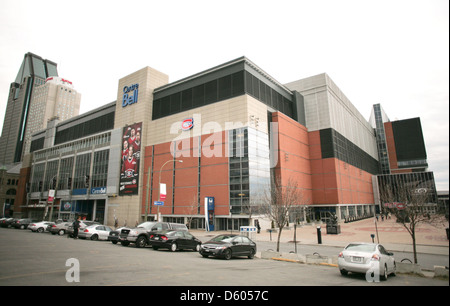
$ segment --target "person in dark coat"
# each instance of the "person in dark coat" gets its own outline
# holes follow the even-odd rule
[[[73,237],[74,239],[78,239],[78,234],[80,226],[80,221],[81,217],[79,215],[77,219],[77,221],[76,219],[73,223]]]

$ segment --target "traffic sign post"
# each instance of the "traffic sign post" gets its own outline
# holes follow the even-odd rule
[[[154,205],[157,206],[157,221],[160,221],[159,207],[164,205],[164,202],[162,201],[154,201]]]

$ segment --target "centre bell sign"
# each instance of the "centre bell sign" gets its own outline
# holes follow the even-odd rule
[[[122,107],[124,108],[129,105],[134,104],[138,102],[138,98],[139,84],[134,84],[130,86],[124,86],[123,90],[123,94]]]

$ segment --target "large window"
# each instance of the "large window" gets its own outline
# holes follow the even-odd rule
[[[71,181],[72,179],[72,174],[74,157],[71,157],[67,158],[61,159],[59,176],[58,189],[60,190],[67,189],[71,189],[71,182],[69,182],[69,180]]]
[[[74,184],[73,188],[76,189],[80,189],[89,188],[86,184],[86,176],[89,176],[90,171],[91,154],[89,153],[87,154],[83,154],[76,157]]]
[[[93,166],[92,181],[91,188],[100,187],[104,187],[106,186],[108,170],[109,154],[109,150],[101,150],[103,151],[98,151],[94,153],[94,161]]]
[[[268,135],[264,133],[251,128],[242,128],[229,131],[229,159],[230,199],[231,211],[233,214],[246,213],[250,213],[250,209],[254,210],[253,206],[258,205],[258,199],[264,195],[264,191],[270,186],[270,169],[269,146]]]
[[[33,166],[33,176],[31,184],[31,192],[38,192],[42,191],[42,187],[44,174],[45,168],[45,163],[40,163]]]

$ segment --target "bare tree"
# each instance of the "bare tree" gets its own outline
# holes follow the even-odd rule
[[[287,180],[286,184],[282,185],[282,180],[279,177],[272,179],[272,184],[266,191],[260,207],[262,213],[274,223],[278,229],[277,247],[277,251],[279,251],[282,231],[289,221],[289,212],[298,205],[305,204],[303,195],[298,186],[297,182],[291,179]]]
[[[186,214],[188,215],[187,220],[187,225],[189,229],[191,228],[191,224],[194,217],[194,216],[198,215],[199,207],[199,203],[198,196],[196,193],[192,198],[191,202],[188,204]]]
[[[401,223],[410,235],[412,240],[414,257],[414,264],[418,263],[416,242],[416,231],[419,225],[424,223],[436,225],[442,220],[442,216],[437,211],[433,212],[433,207],[438,206],[431,202],[433,197],[430,194],[430,189],[418,186],[412,186],[399,181],[391,181],[391,183],[380,187],[380,196],[382,203],[382,213],[391,213],[397,220],[397,222]]]

